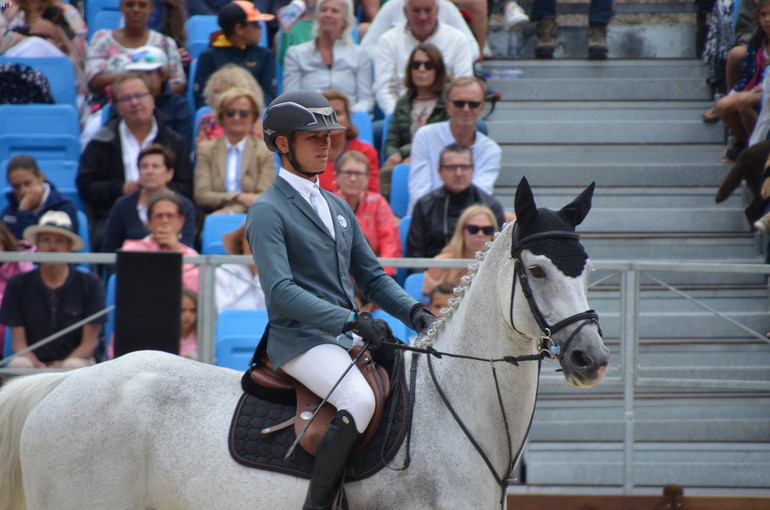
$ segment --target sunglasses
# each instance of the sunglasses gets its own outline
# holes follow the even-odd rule
[[[116,101],[123,104],[129,103],[133,100],[139,101],[151,94],[144,92],[142,93],[138,93],[134,95],[129,95],[118,98]]]
[[[251,111],[243,109],[229,109],[225,110],[225,115],[230,118],[234,117],[238,114],[241,118],[245,118],[248,117],[251,113]]]
[[[494,233],[494,226],[483,226],[483,227],[475,225],[466,225],[466,230],[472,235],[476,235],[481,231],[486,236],[492,236]]]
[[[139,62],[154,63],[162,63],[162,60],[158,56],[154,55],[148,51],[140,51],[132,54],[130,56],[131,61],[135,63]]]
[[[476,109],[480,107],[483,103],[479,101],[474,101],[454,100],[449,100],[455,107],[459,109],[463,109],[467,105],[472,109]]]
[[[410,63],[411,70],[418,70],[422,67],[429,71],[435,69],[436,65],[434,61],[419,61],[415,60]]]

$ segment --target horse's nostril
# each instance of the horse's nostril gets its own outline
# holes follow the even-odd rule
[[[594,362],[592,358],[583,350],[574,350],[570,355],[570,359],[574,367],[578,369],[583,369],[592,366]]]

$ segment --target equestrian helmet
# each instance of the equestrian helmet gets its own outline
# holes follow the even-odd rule
[[[307,90],[299,90],[285,93],[273,100],[266,110],[263,121],[264,140],[267,146],[271,151],[281,153],[274,142],[278,136],[288,136],[291,142],[291,134],[300,131],[324,131],[345,130],[346,128],[338,123],[335,112],[327,99],[319,93]]]

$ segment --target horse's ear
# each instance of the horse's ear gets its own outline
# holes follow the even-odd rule
[[[561,212],[566,219],[574,226],[579,225],[584,220],[591,208],[592,197],[595,189],[595,182],[592,182],[588,187],[575,198],[572,202],[561,209]]]
[[[530,224],[536,218],[538,213],[537,208],[531,188],[526,177],[522,177],[516,189],[514,204],[514,209],[516,216],[516,220],[522,225]]]

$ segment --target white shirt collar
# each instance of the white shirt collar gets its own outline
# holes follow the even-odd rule
[[[227,138],[225,134],[224,136],[226,145],[226,149],[229,151],[230,148],[235,147],[240,153],[244,150],[246,142],[248,137],[244,136],[240,141],[235,144],[231,144]]]
[[[303,177],[297,175],[282,167],[279,172],[279,176],[288,182],[306,201],[310,202],[310,196],[313,188],[320,189],[317,180],[313,182]]]

